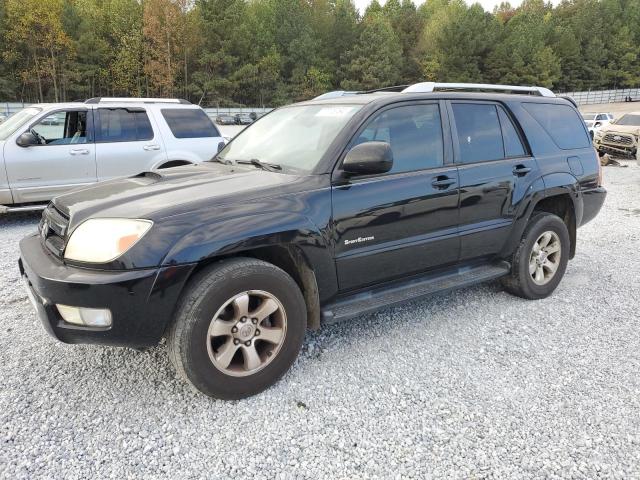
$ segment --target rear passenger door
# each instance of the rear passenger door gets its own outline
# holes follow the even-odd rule
[[[132,175],[149,170],[165,162],[167,158],[163,143],[147,112],[144,108],[132,107],[98,107],[95,114],[97,176],[100,181],[116,177]]]
[[[461,238],[461,261],[494,255],[500,251],[508,237],[518,205],[533,179],[538,177],[536,161],[529,153],[517,124],[504,106],[493,102],[451,101],[448,106],[453,119],[452,124],[455,161],[459,169],[460,191],[459,229]]]
[[[393,168],[386,174],[349,177],[336,172],[332,194],[336,266],[341,290],[352,290],[457,262],[459,250],[459,240],[457,235],[458,213],[458,180],[456,167],[451,163],[451,151],[447,122],[442,122],[442,103],[427,103],[396,105],[374,114],[357,133],[347,149],[368,141],[383,141],[390,144],[393,154]]]

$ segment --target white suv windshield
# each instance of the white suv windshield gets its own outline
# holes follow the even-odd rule
[[[242,161],[258,160],[265,163],[279,166],[286,170],[309,172],[315,167],[338,133],[355,113],[360,109],[360,105],[304,105],[281,108],[256,121],[236,138],[215,157],[219,160]]]
[[[640,126],[640,115],[630,114],[626,114],[616,121],[616,125],[635,126]]]
[[[33,119],[41,110],[38,108],[31,107],[20,110],[8,118],[2,123],[0,123],[0,141],[5,140],[23,125]]]

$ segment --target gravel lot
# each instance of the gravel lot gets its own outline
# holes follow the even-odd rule
[[[257,397],[237,402],[214,401],[194,392],[176,378],[162,346],[143,353],[125,349],[62,345],[47,336],[35,317],[19,282],[17,240],[35,229],[37,215],[15,215],[0,217],[0,352],[0,478],[332,478],[640,478],[640,281],[640,167],[628,162],[628,168],[606,167],[605,176],[609,194],[604,210],[597,219],[580,230],[578,252],[557,292],[549,299],[532,303],[503,293],[497,284],[489,284],[383,311],[308,335],[300,360],[279,384]]]

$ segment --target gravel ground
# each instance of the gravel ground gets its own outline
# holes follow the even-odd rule
[[[0,478],[268,478],[640,478],[640,285],[638,281],[640,234],[640,168],[630,162],[628,168],[606,167],[605,175],[609,196],[601,216],[580,230],[578,253],[553,297],[532,303],[503,293],[497,284],[489,284],[390,309],[308,335],[302,355],[283,380],[264,394],[239,402],[214,401],[196,393],[176,378],[162,346],[143,353],[125,349],[63,345],[48,337],[36,319],[22,289],[17,269],[18,239],[35,229],[36,215],[14,215],[0,218],[0,352]]]

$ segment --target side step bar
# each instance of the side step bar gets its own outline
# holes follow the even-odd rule
[[[10,206],[0,205],[0,214],[4,213],[21,212],[33,211],[44,210],[48,204],[38,204],[36,205],[28,205],[12,207]]]
[[[438,274],[433,274],[384,287],[378,287],[343,298],[323,308],[321,314],[322,322],[326,324],[335,323],[344,320],[385,307],[419,299],[432,294],[446,291],[491,280],[507,275],[510,270],[510,264],[504,261],[496,263],[461,267],[455,270],[451,270]]]

